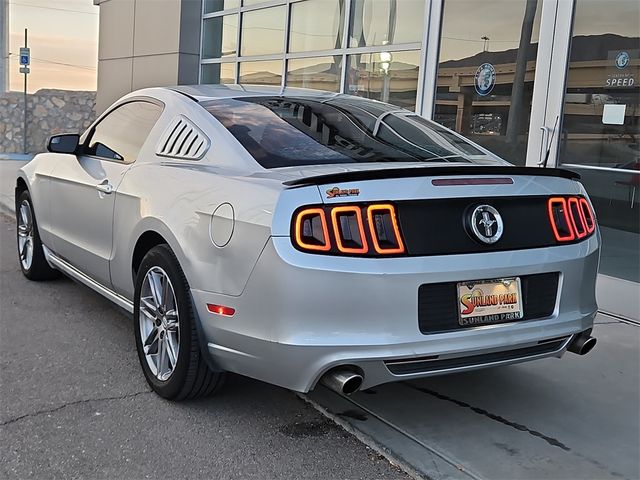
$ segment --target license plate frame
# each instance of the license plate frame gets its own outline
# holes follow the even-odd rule
[[[524,313],[521,282],[520,277],[508,277],[504,278],[490,279],[472,281],[458,282],[456,289],[458,312],[458,324],[462,327],[470,327],[518,321],[524,318]]]

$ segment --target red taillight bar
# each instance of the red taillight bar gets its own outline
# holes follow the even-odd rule
[[[296,244],[303,249],[315,251],[329,251],[331,247],[325,213],[322,208],[309,208],[301,211],[296,215],[295,234]],[[323,238],[322,243],[318,244],[313,244],[303,240],[303,221],[306,219],[312,220],[314,216],[319,216],[321,223]]]
[[[570,241],[575,239],[575,234],[572,228],[567,209],[567,203],[565,197],[551,197],[548,202],[548,213],[553,232],[557,241],[562,242]],[[567,232],[566,234],[560,232],[558,223],[560,219],[557,215],[563,215]]]
[[[579,201],[578,197],[570,197],[567,201],[568,210],[574,232],[579,239],[586,237],[587,233],[586,221],[582,212]]]
[[[404,253],[405,249],[403,244],[398,225],[394,206],[390,204],[380,204],[376,205],[372,205],[367,208],[367,216],[371,235],[375,251],[379,254],[395,254]],[[379,240],[374,217],[377,212],[387,212],[390,216],[396,245],[389,248],[382,246]]]
[[[365,234],[361,211],[360,207],[351,206],[332,207],[331,213],[333,229],[334,231],[338,250],[343,253],[363,254],[368,252],[369,250]],[[355,214],[360,240],[361,247],[348,247],[343,244],[343,230],[339,223],[339,217],[345,214]]]
[[[589,204],[586,199],[581,197],[579,201],[588,234],[592,234],[596,227],[595,218],[591,208]]]

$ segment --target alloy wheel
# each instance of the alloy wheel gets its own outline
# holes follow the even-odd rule
[[[167,274],[162,268],[155,266],[148,270],[145,276],[140,293],[139,312],[139,320],[140,336],[146,360],[152,374],[160,381],[165,381],[170,378],[176,366],[179,353],[180,331],[179,316],[174,289]]]
[[[20,205],[18,219],[18,241],[19,257],[24,270],[29,270],[31,267],[33,259],[34,247],[34,232],[33,217],[30,204],[25,198]]]

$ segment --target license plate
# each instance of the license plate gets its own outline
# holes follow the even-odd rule
[[[470,326],[506,322],[523,318],[522,295],[520,277],[457,283],[459,315],[459,325],[464,326]]]

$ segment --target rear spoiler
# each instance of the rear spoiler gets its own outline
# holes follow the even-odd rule
[[[473,175],[506,175],[511,176],[518,175],[531,176],[556,177],[577,180],[581,178],[579,174],[565,169],[555,168],[524,167],[508,166],[477,166],[414,167],[390,169],[366,170],[334,173],[291,180],[282,183],[287,186],[294,187],[348,182],[366,180],[389,179],[398,178]]]

